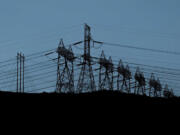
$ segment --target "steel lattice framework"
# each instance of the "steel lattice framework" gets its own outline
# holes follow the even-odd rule
[[[173,97],[174,95],[173,90],[168,88],[168,85],[166,84],[164,89],[163,96],[167,98]]]
[[[144,75],[140,70],[139,67],[137,69],[134,77],[135,81],[135,86],[134,93],[136,94],[140,94],[145,95],[146,94],[146,90],[145,85],[146,87],[146,81]]]
[[[92,64],[91,64],[92,62],[90,50],[91,48],[91,28],[86,24],[85,23],[84,30],[85,30],[84,35],[84,53],[82,57],[83,58],[83,62],[79,65],[82,65],[80,74],[78,83],[77,87],[77,91],[80,92],[88,92],[95,91],[96,89],[96,87],[93,73]]]
[[[74,64],[73,66],[74,59],[74,57],[75,59],[74,54],[71,47],[68,49],[65,48],[62,38],[61,40],[58,47],[57,51],[58,55],[57,72],[57,77],[56,92],[61,93],[61,92],[66,93],[70,93],[74,92]]]
[[[99,61],[100,66],[99,75],[99,90],[113,90],[113,65],[111,57],[110,56],[108,61],[108,59],[106,59],[104,52],[103,50]]]
[[[128,65],[125,67],[121,59],[119,62],[119,64],[117,68],[118,73],[117,84],[117,89],[122,91],[124,90],[129,93],[131,92],[131,81],[132,77],[131,72]]]
[[[152,73],[151,78],[149,82],[149,88],[150,86],[149,91],[149,96],[160,97],[161,97],[162,87],[162,86],[159,79],[155,79],[154,73],[153,75]]]

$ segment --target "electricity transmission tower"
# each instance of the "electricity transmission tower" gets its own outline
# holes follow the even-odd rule
[[[25,65],[24,67],[25,62],[25,58],[24,54],[20,53],[17,53],[17,87],[16,92],[19,93],[24,93],[24,71]]]
[[[134,79],[135,77],[135,88],[134,93],[136,94],[140,94],[145,95],[146,91],[145,92],[146,81],[143,73],[141,72],[140,71],[139,67],[138,67],[135,74]]]
[[[167,84],[166,83],[164,90],[163,95],[165,98],[169,98],[174,97],[174,93],[172,89],[169,89]]]
[[[102,52],[99,63],[100,64],[99,79],[99,90],[113,90],[113,65],[111,57],[110,57],[108,61],[105,56],[104,51],[102,51]]]
[[[149,82],[149,88],[150,86],[149,91],[149,96],[160,97],[161,97],[162,87],[162,86],[159,79],[156,80],[154,74],[152,74]]]
[[[122,60],[121,61],[120,59],[119,64],[117,68],[118,75],[117,82],[117,89],[122,91],[124,90],[128,93],[132,92],[131,91],[131,81],[132,77],[131,72],[128,65],[125,67],[124,66]],[[121,85],[121,89],[120,87]]]
[[[85,24],[84,29],[84,47],[83,62],[79,65],[83,65],[82,66],[78,82],[77,86],[77,90],[80,94],[82,92],[86,92],[95,91],[96,89],[96,87],[94,79],[93,71],[91,61],[92,61],[91,58],[90,49],[91,51],[91,29],[89,25]]]
[[[58,53],[58,57],[57,70],[57,77],[56,92],[61,93],[72,93],[74,90],[74,64],[73,66],[74,59],[74,57],[75,59],[74,54],[71,47],[68,48],[70,49],[66,49],[64,45],[63,40],[61,39],[57,50],[56,52]]]

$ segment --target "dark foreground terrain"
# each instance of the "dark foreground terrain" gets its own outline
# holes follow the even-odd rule
[[[100,92],[96,92],[81,94],[63,94],[51,93],[31,94],[22,94],[7,92],[0,92],[0,101],[4,102],[5,101],[17,102],[20,103],[33,102],[52,103],[60,103],[58,104],[67,103],[71,103],[69,104],[77,103],[81,104],[82,103],[102,103],[106,104],[115,103],[116,105],[132,104],[180,104],[180,98],[176,97],[167,99],[163,98],[152,98],[145,96],[140,96],[132,94],[127,94],[119,92],[109,91],[102,91]]]

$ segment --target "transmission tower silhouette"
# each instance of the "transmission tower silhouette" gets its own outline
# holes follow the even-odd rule
[[[86,23],[84,26],[84,47],[83,62],[79,65],[82,65],[79,78],[77,86],[77,91],[81,93],[82,92],[86,92],[95,91],[96,89],[96,87],[94,79],[93,71],[91,61],[92,63],[91,54],[91,30],[90,25],[89,27]]]
[[[74,64],[73,66],[74,58],[74,54],[71,47],[68,48],[70,49],[66,49],[63,42],[63,39],[61,39],[57,50],[56,52],[58,53],[57,70],[57,79],[56,88],[56,92],[60,93],[64,92],[62,93],[70,93],[74,92]]]
[[[99,90],[113,90],[113,65],[111,57],[110,57],[108,61],[105,56],[104,51],[102,51],[102,52],[99,63],[100,64],[99,77]]]
[[[128,93],[132,92],[131,91],[131,81],[132,77],[131,72],[128,65],[125,67],[121,59],[119,62],[119,64],[117,68],[118,75],[117,80],[117,89],[122,91],[124,90]],[[121,89],[120,87],[121,85]]]
[[[144,75],[140,70],[139,67],[138,67],[135,74],[134,78],[135,80],[135,86],[134,93],[136,94],[140,94],[145,95],[146,91],[145,92],[146,88],[145,90],[146,82]]]
[[[155,77],[153,73],[152,73],[149,83],[149,88],[150,86],[149,91],[149,96],[152,97],[150,96],[155,97],[161,97],[162,88],[162,84],[161,84],[159,79],[155,79]]]

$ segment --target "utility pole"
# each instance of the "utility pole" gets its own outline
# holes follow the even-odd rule
[[[77,87],[77,91],[80,93],[82,92],[86,92],[95,91],[96,89],[96,87],[94,79],[93,71],[91,61],[91,56],[90,52],[91,48],[91,29],[89,25],[85,24],[84,29],[84,50],[83,59],[83,63],[79,64],[82,65],[81,71],[80,74],[78,83]]]
[[[19,90],[19,84],[18,86],[19,82],[19,53],[17,53],[17,87],[16,91],[18,94]]]
[[[22,78],[21,80],[22,76],[22,54],[20,52],[20,94],[22,91],[21,92],[22,83]]]
[[[24,77],[25,73],[24,75],[25,71],[24,73],[25,67],[24,63],[25,65],[25,57],[23,53],[23,94],[24,92],[24,87],[25,89],[24,84],[25,84],[24,79],[25,75]]]
[[[20,53],[17,53],[17,87],[16,92],[19,93],[24,93],[24,73],[25,65],[24,67],[25,62],[25,58],[24,54]]]

